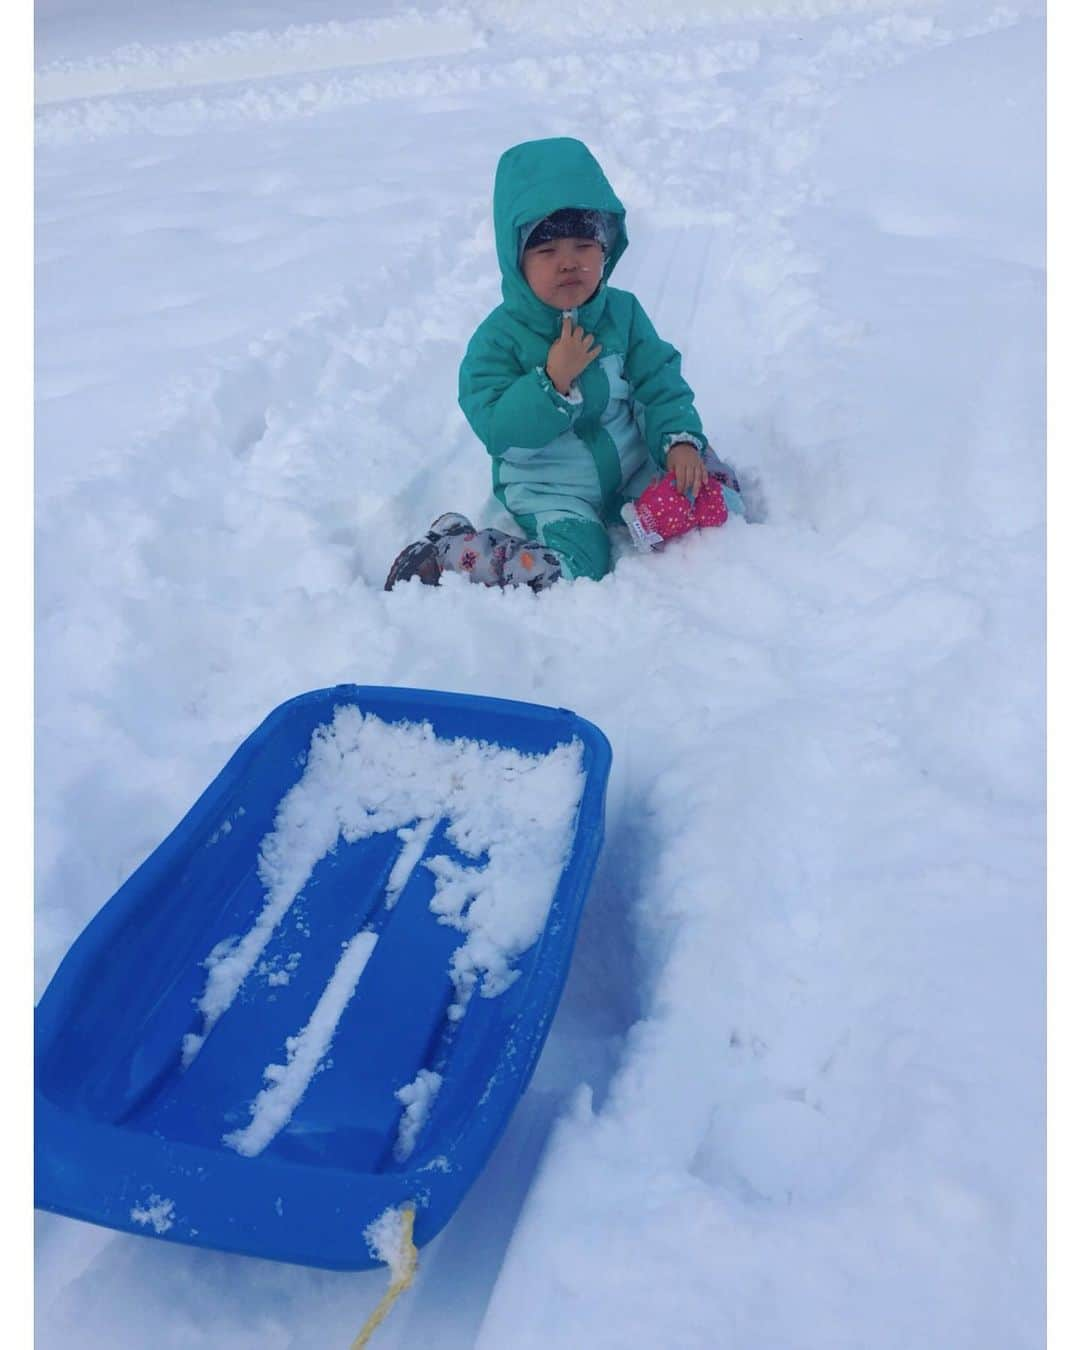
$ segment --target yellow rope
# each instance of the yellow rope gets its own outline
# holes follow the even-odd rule
[[[415,1275],[418,1254],[412,1238],[415,1214],[414,1205],[405,1205],[401,1211],[401,1244],[403,1252],[401,1268],[390,1284],[383,1297],[352,1344],[351,1350],[360,1350],[368,1344],[374,1332],[386,1317],[399,1295],[410,1286]]]

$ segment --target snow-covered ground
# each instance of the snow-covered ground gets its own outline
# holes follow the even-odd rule
[[[565,705],[603,726],[614,748],[605,848],[566,993],[538,1071],[495,1157],[376,1338],[379,1346],[817,1350],[1034,1350],[1043,1343],[1044,833],[1044,13],[1038,0],[545,0],[464,0],[456,5],[236,0],[37,0],[36,815],[38,993],[83,924],[179,818],[247,732],[288,696],[341,681],[446,688]],[[630,247],[616,274],[678,347],[713,444],[763,483],[769,518],[678,541],[656,558],[623,553],[613,576],[542,593],[381,586],[390,557],[442,510],[487,511],[488,465],[456,405],[457,364],[472,329],[499,297],[489,204],[496,158],[514,141],[561,133],[586,139],[628,207]],[[346,1347],[386,1285],[380,1273],[334,1274],[190,1249],[38,1216],[38,1347]]]

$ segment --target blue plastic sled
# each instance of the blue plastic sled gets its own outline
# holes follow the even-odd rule
[[[244,742],[178,826],[107,903],[75,941],[39,1003],[36,1016],[36,1204],[41,1208],[128,1232],[317,1267],[357,1270],[376,1265],[364,1228],[390,1207],[416,1204],[415,1239],[420,1246],[440,1231],[488,1160],[534,1070],[565,982],[581,913],[600,850],[610,746],[598,728],[563,709],[448,693],[344,685],[299,696],[276,709]],[[430,723],[437,738],[469,738],[540,755],[575,739],[581,741],[584,787],[568,856],[541,937],[515,961],[518,978],[496,997],[472,996],[456,1023],[446,1013],[456,993],[447,969],[463,936],[428,909],[436,881],[429,868],[414,865],[392,908],[386,904],[388,880],[403,845],[394,829],[338,846],[318,863],[290,916],[274,929],[261,962],[185,1066],[181,1046],[205,1024],[196,1006],[206,986],[207,953],[253,924],[267,898],[256,860],[282,798],[301,776],[313,731],[346,704],[389,723]],[[324,1059],[286,1124],[255,1157],[224,1144],[223,1134],[247,1121],[266,1066],[281,1060],[285,1043],[307,1020],[350,936],[366,926],[379,934]],[[405,1162],[394,1155],[403,1106],[394,1093],[425,1070],[441,1075],[442,1086]],[[456,854],[438,825],[423,856]]]

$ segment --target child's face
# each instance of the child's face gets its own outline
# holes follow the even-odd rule
[[[534,294],[546,304],[564,310],[578,307],[591,297],[602,279],[603,250],[596,240],[581,238],[559,238],[525,250],[522,261],[523,274]]]

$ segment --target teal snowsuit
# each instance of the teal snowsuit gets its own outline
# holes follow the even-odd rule
[[[667,450],[675,441],[691,441],[703,452],[707,444],[677,349],[660,339],[635,296],[607,284],[627,245],[624,209],[586,145],[569,137],[525,142],[506,151],[498,163],[494,192],[494,227],[504,300],[480,325],[469,344],[459,373],[459,402],[470,424],[492,458],[493,491],[528,536],[560,554],[568,574],[599,579],[611,569],[610,544],[606,526],[619,521],[619,507],[636,497],[666,465]],[[519,263],[523,240],[536,222],[564,207],[605,212],[612,231],[599,287],[585,304],[567,313],[602,345],[602,354],[583,370],[566,399],[555,388],[545,371],[548,349],[560,334],[564,312],[541,301],[527,284]]]

